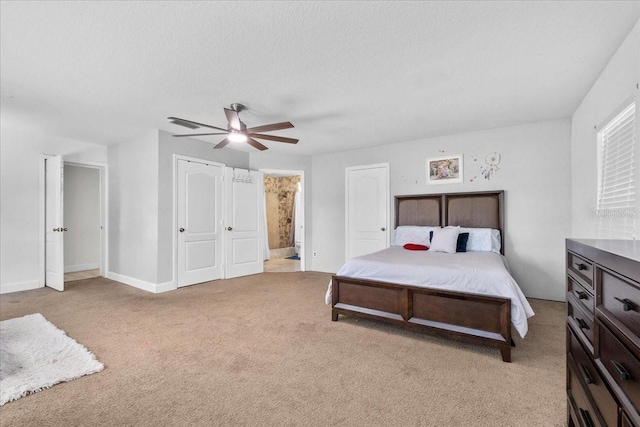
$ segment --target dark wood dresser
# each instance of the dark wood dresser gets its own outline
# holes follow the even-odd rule
[[[640,427],[640,241],[624,240],[598,240],[566,239],[567,287],[567,426]]]

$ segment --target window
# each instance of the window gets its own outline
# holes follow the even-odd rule
[[[626,104],[622,111],[606,124],[598,134],[598,187],[597,210],[598,225],[597,234],[598,238],[624,239],[633,239],[637,237],[636,225],[638,221],[638,148],[636,142],[636,111],[635,101],[630,104]]]

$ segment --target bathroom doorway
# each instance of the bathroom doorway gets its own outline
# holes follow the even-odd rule
[[[264,178],[266,229],[264,272],[285,272],[304,271],[304,176],[302,171],[263,170]]]

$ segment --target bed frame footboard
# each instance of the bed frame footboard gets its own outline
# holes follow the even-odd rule
[[[332,320],[337,321],[340,314],[379,320],[407,329],[454,339],[461,341],[495,347],[499,349],[504,362],[511,362],[511,299],[426,288],[338,276],[332,276]]]

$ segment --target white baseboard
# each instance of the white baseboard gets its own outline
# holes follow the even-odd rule
[[[0,294],[4,294],[9,293],[30,290],[37,289],[42,287],[38,281],[27,281],[29,282],[12,283],[4,284],[0,285]]]
[[[156,285],[156,293],[161,293],[170,291],[178,289],[177,288],[177,287],[173,281],[172,282],[168,282],[162,283]]]
[[[143,290],[154,293],[160,293],[169,291],[177,289],[173,282],[167,282],[159,284],[156,284],[116,273],[109,271],[107,274],[107,278],[130,286]]]
[[[89,264],[69,265],[64,267],[64,273],[76,272],[90,270],[99,269],[101,264],[97,263],[91,263]]]

